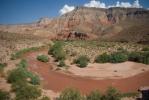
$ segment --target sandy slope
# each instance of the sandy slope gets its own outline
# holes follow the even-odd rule
[[[69,64],[70,67],[68,69],[69,72],[75,75],[86,77],[88,77],[98,79],[117,79],[130,77],[144,72],[144,71],[148,71],[149,69],[149,65],[141,64],[142,63],[128,62],[123,62],[125,63],[111,64],[112,63],[101,64],[93,63],[95,64],[90,64],[85,68],[80,68],[75,65],[71,65]]]

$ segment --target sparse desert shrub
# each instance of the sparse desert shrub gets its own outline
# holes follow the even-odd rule
[[[119,91],[116,89],[112,87],[110,87],[106,92],[106,93],[102,98],[102,100],[120,100],[121,99],[121,95]]]
[[[142,54],[142,58],[141,63],[148,64],[149,64],[149,52],[145,52],[143,53]]]
[[[16,65],[19,67],[26,68],[27,66],[27,61],[24,59],[22,59],[19,64]]]
[[[82,100],[82,97],[79,91],[75,89],[67,88],[69,89],[65,89],[64,92],[63,90],[58,99],[59,100]]]
[[[49,97],[45,96],[44,96],[39,100],[51,100]]]
[[[49,49],[48,54],[54,55],[52,56],[56,58],[56,60],[60,61],[58,60],[64,60],[66,55],[64,49],[63,51],[62,44],[59,42],[57,42]]]
[[[130,54],[129,52],[128,59],[129,61],[140,62],[141,62],[141,57],[142,59],[141,53],[137,52],[131,52]]]
[[[39,55],[38,57],[37,55],[37,60],[41,61],[42,62],[48,62],[49,60],[48,56],[44,55]]]
[[[64,67],[65,65],[65,64],[64,60],[60,60],[59,63],[58,67],[59,66],[60,67]]]
[[[39,76],[35,75],[34,74],[31,78],[30,76],[31,80],[30,83],[34,85],[39,85],[40,84],[40,80]]]
[[[16,100],[37,100],[37,98],[41,96],[41,90],[36,87],[37,86],[33,86],[25,84],[24,85],[17,89],[15,89],[16,96]]]
[[[141,51],[149,51],[149,47],[145,47],[141,49],[143,50]]]
[[[12,70],[9,74],[7,79],[9,83],[15,83],[19,81],[22,81],[27,82],[27,79],[31,79],[30,80],[29,82],[34,85],[39,85],[40,83],[40,78],[36,75],[31,72],[29,72],[26,68],[27,62],[26,62],[23,60],[21,60],[19,64],[18,64],[16,69]]]
[[[128,58],[129,56],[129,61],[139,62],[140,63],[149,64],[149,52],[133,52],[129,53],[129,54]]]
[[[11,60],[15,60],[19,58],[24,54],[31,51],[36,51],[40,49],[39,47],[33,47],[29,48],[26,48],[16,52],[17,53],[12,54],[11,56]]]
[[[98,63],[105,63],[110,62],[110,56],[108,54],[104,53],[103,54],[96,57],[95,62]]]
[[[88,100],[101,100],[102,98],[102,96],[98,90],[94,90],[96,91],[92,91],[86,98]]]
[[[10,96],[8,92],[7,92],[0,90],[0,100],[10,100]]]
[[[8,65],[5,63],[0,63],[0,73],[3,73],[4,68]]]
[[[126,54],[119,52],[115,52],[111,54],[110,57],[110,62],[113,63],[119,63],[124,62],[128,60],[128,56]]]
[[[81,56],[74,60],[74,63],[79,64],[77,65],[81,68],[83,68],[87,66],[89,61],[88,57],[83,55],[84,56]]]
[[[25,70],[22,68],[18,68],[13,70],[9,73],[8,78],[9,79],[7,79],[9,83],[14,83],[18,81],[25,81],[27,77],[25,73]]]

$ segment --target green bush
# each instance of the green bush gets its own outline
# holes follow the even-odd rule
[[[131,52],[130,54],[129,52],[128,59],[129,61],[140,62],[141,62],[141,57],[142,59],[141,53],[137,52]]]
[[[96,91],[93,91],[88,95],[86,99],[89,100],[101,100],[102,98],[102,96],[98,90],[94,90]]]
[[[35,75],[34,74],[31,78],[31,82],[30,83],[34,85],[39,85],[40,84],[40,80],[39,76]]]
[[[24,68],[24,73],[26,77],[30,79],[30,81],[29,82],[34,85],[39,85],[40,84],[40,80],[39,76],[36,75],[31,72],[30,72],[25,69]]]
[[[65,64],[64,60],[60,60],[59,65],[57,66],[62,67],[66,66],[65,65]]]
[[[49,60],[48,56],[44,55],[39,55],[38,57],[37,55],[37,60],[41,61],[42,62],[48,62]]]
[[[63,51],[62,44],[59,42],[57,42],[49,49],[48,54],[54,55],[52,56],[56,58],[56,60],[60,61],[58,60],[64,60],[66,55],[64,49]]]
[[[106,93],[102,98],[102,100],[120,100],[121,98],[121,93],[120,95],[119,91],[112,87],[110,87],[106,92]]]
[[[115,52],[111,54],[110,57],[110,62],[113,63],[119,63],[123,62],[128,61],[128,56],[126,54],[119,52]]]
[[[3,73],[4,68],[8,65],[5,63],[0,63],[0,73]]]
[[[58,99],[59,100],[82,100],[82,97],[79,91],[75,89],[73,89],[67,88],[69,89],[65,89],[64,92],[63,90]]]
[[[49,97],[45,96],[40,99],[41,100],[51,100]]]
[[[13,70],[9,73],[8,78],[9,79],[7,79],[9,83],[14,83],[18,81],[25,81],[27,77],[25,73],[26,73],[24,69],[25,68],[18,68]]]
[[[149,51],[149,47],[145,47],[141,49],[143,50],[141,51]]]
[[[40,49],[39,47],[33,47],[29,48],[26,48],[16,52],[17,53],[12,54],[11,56],[11,60],[15,60],[19,58],[24,54],[31,51],[36,51]]]
[[[74,60],[74,63],[78,64],[79,67],[82,68],[86,67],[88,64],[89,60],[87,56],[82,56],[78,57],[78,58]]]
[[[41,96],[41,90],[39,89],[37,88],[39,87],[33,86],[27,83],[27,81],[18,81],[14,83],[12,83],[12,88],[13,92],[17,93],[16,94],[16,96],[15,100],[37,100],[37,98]]]
[[[10,96],[8,92],[7,92],[0,90],[0,100],[10,100]]]
[[[149,52],[144,52],[143,54],[142,52],[142,56],[141,63],[148,64],[149,64]]]
[[[16,65],[19,67],[25,68],[29,65],[27,65],[27,61],[24,59],[22,59],[19,64]]]
[[[131,52],[131,54],[130,52],[128,56],[129,58],[128,57],[129,61],[139,62],[140,63],[149,64],[149,52]]]
[[[104,53],[103,54],[96,57],[95,62],[98,63],[105,63],[110,62],[110,56],[108,54]]]
[[[34,85],[39,85],[40,84],[40,80],[38,76],[30,72],[26,69],[26,65],[28,65],[26,63],[22,63],[22,60],[18,65],[18,67],[10,72],[7,79],[9,83],[15,83],[19,81],[22,81],[26,82],[28,77],[30,80],[31,78],[30,83]]]

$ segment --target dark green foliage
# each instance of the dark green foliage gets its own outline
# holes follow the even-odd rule
[[[13,70],[12,70],[8,76],[8,79],[7,79],[9,83],[14,83],[18,81],[25,81],[27,77],[25,73],[25,70],[22,68],[18,68]]]
[[[149,64],[149,52],[133,52],[129,53],[129,54],[128,58],[129,56],[129,61],[139,62],[140,63]]]
[[[10,96],[8,92],[7,92],[0,90],[0,100],[10,100]]]
[[[31,78],[31,82],[30,83],[34,85],[39,85],[40,84],[40,80],[39,76],[35,75],[31,76],[33,77],[29,77]]]
[[[37,60],[41,61],[42,62],[48,62],[49,60],[48,56],[44,55],[39,55],[38,57],[37,55]]]
[[[38,76],[28,71],[26,68],[27,63],[23,60],[21,60],[21,61],[17,66],[17,68],[11,71],[8,76],[8,79],[7,79],[9,83],[15,83],[19,81],[25,81],[23,82],[27,81],[27,77],[28,78],[30,79],[30,83],[34,85],[39,85],[40,84],[40,80]]]
[[[15,60],[19,58],[24,54],[31,51],[36,51],[40,49],[37,47],[33,47],[31,48],[27,48],[19,51],[11,55],[11,60]]]
[[[103,54],[96,57],[95,62],[98,63],[105,63],[110,62],[110,55],[109,55],[105,53],[103,53]]]
[[[15,92],[16,94],[16,100],[37,100],[37,98],[41,96],[41,90],[36,88],[36,86],[26,85],[28,84],[24,85],[18,89],[17,88]]]
[[[145,47],[141,50],[144,51],[149,51],[149,47]]]
[[[87,56],[82,56],[78,57],[78,58],[74,60],[74,63],[78,64],[79,67],[82,68],[86,67],[88,64],[89,60]]]
[[[101,100],[102,98],[102,96],[98,90],[94,90],[96,91],[92,91],[86,98],[88,100]]]
[[[2,73],[4,69],[7,65],[6,63],[0,63],[0,73]]]
[[[73,89],[67,88],[69,89],[65,89],[64,92],[63,90],[58,99],[59,100],[82,100],[82,97],[79,91],[75,89]]]
[[[121,93],[120,95],[119,91],[112,87],[110,87],[106,92],[106,93],[102,98],[102,100],[120,100],[121,98]]]
[[[41,100],[51,100],[49,97],[45,96],[40,99]]]
[[[128,60],[131,61],[137,62],[141,62],[141,57],[142,59],[141,53],[137,52],[131,52],[130,54],[129,52]]]
[[[19,67],[25,68],[29,65],[27,65],[27,61],[24,59],[22,59],[19,64],[16,65]]]
[[[115,52],[111,54],[110,57],[110,62],[113,63],[119,63],[124,62],[128,60],[128,56],[126,54],[119,52]]]
[[[64,60],[66,55],[64,49],[63,51],[62,44],[59,42],[57,42],[49,49],[48,54],[54,55],[52,56],[56,58],[56,60],[60,61],[58,60]]]
[[[64,60],[60,60],[59,65],[57,66],[62,67],[66,66],[65,65],[65,64]]]
[[[144,52],[143,54],[142,52],[142,56],[141,63],[148,64],[149,64],[149,52]]]

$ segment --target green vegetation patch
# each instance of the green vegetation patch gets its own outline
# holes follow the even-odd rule
[[[86,100],[102,100],[102,95],[99,90],[95,90],[91,92],[90,93],[90,94],[86,96]]]
[[[1,90],[0,91],[0,100],[10,100],[10,94],[8,92]]]
[[[39,55],[38,57],[37,55],[37,60],[41,61],[42,62],[48,62],[49,61],[49,57],[45,55]]]
[[[79,64],[77,65],[81,68],[83,68],[87,66],[89,61],[90,61],[88,57],[84,55],[82,56],[81,56],[74,60],[74,63]]]
[[[36,51],[40,49],[40,47],[31,47],[33,48],[29,48],[23,49],[11,55],[11,60],[15,60],[21,57],[22,57],[22,55],[28,52],[32,51]]]
[[[104,53],[100,55],[99,55],[95,58],[95,62],[98,63],[105,63],[110,62],[110,55],[106,54],[108,53]]]
[[[83,100],[83,99],[80,93],[77,89],[70,88],[66,88],[68,89],[63,90],[58,99],[59,100]]]
[[[8,65],[5,63],[0,63],[0,73],[3,73],[4,68]]]
[[[50,48],[48,52],[48,54],[54,55],[53,56],[57,61],[64,60],[66,58],[66,54],[64,50],[63,51],[62,43],[60,42],[55,42],[55,44],[51,47]]]

